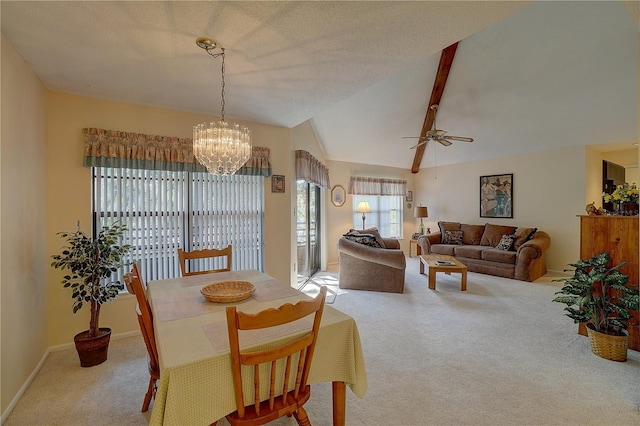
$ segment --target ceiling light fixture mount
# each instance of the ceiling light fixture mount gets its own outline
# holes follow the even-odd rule
[[[225,175],[233,174],[244,165],[251,155],[251,133],[248,128],[234,123],[230,128],[229,123],[225,121],[225,49],[216,42],[206,37],[201,37],[196,40],[197,45],[202,48],[211,56],[215,58],[222,56],[221,79],[221,120],[217,122],[202,123],[193,127],[193,151],[197,160],[206,167],[209,173]]]

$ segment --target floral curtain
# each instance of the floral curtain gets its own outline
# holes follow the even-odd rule
[[[295,162],[296,180],[304,180],[308,182],[316,184],[321,187],[330,188],[329,172],[328,168],[307,151],[301,150],[295,150]]]
[[[394,196],[406,196],[406,180],[365,177],[351,176],[348,193],[355,195],[371,195]]]
[[[180,138],[92,128],[82,128],[84,139],[84,155],[83,166],[88,167],[109,167],[174,171],[207,172],[206,168],[198,162],[193,154],[192,140],[188,138]],[[270,153],[269,148],[253,146],[252,151],[252,156],[236,174],[271,176]]]

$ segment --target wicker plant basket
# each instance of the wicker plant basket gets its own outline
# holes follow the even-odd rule
[[[623,362],[627,361],[628,335],[620,336],[609,335],[595,331],[590,323],[586,325],[587,333],[593,353],[601,357],[609,360]]]

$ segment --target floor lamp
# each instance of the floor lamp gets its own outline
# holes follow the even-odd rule
[[[361,201],[358,205],[356,212],[361,213],[362,213],[362,220],[363,224],[362,227],[363,231],[365,229],[365,225],[366,213],[370,213],[371,209],[369,203],[366,201]]]
[[[419,231],[420,235],[424,235],[424,231],[423,218],[428,217],[428,211],[426,206],[416,206],[414,209],[414,217],[419,218],[420,218],[420,226]],[[430,233],[430,229],[428,227],[427,229],[427,233]]]

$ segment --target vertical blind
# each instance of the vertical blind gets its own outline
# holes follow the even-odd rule
[[[180,277],[180,270],[177,258],[177,247],[188,251],[203,248],[223,248],[229,244],[233,245],[232,269],[263,269],[262,227],[263,222],[264,188],[262,176],[241,175],[221,176],[198,172],[183,172],[104,167],[93,167],[93,196],[94,230],[118,221],[128,227],[124,242],[134,247],[127,262],[140,262],[145,279],[150,280]],[[118,272],[118,279],[129,269],[128,265]]]

